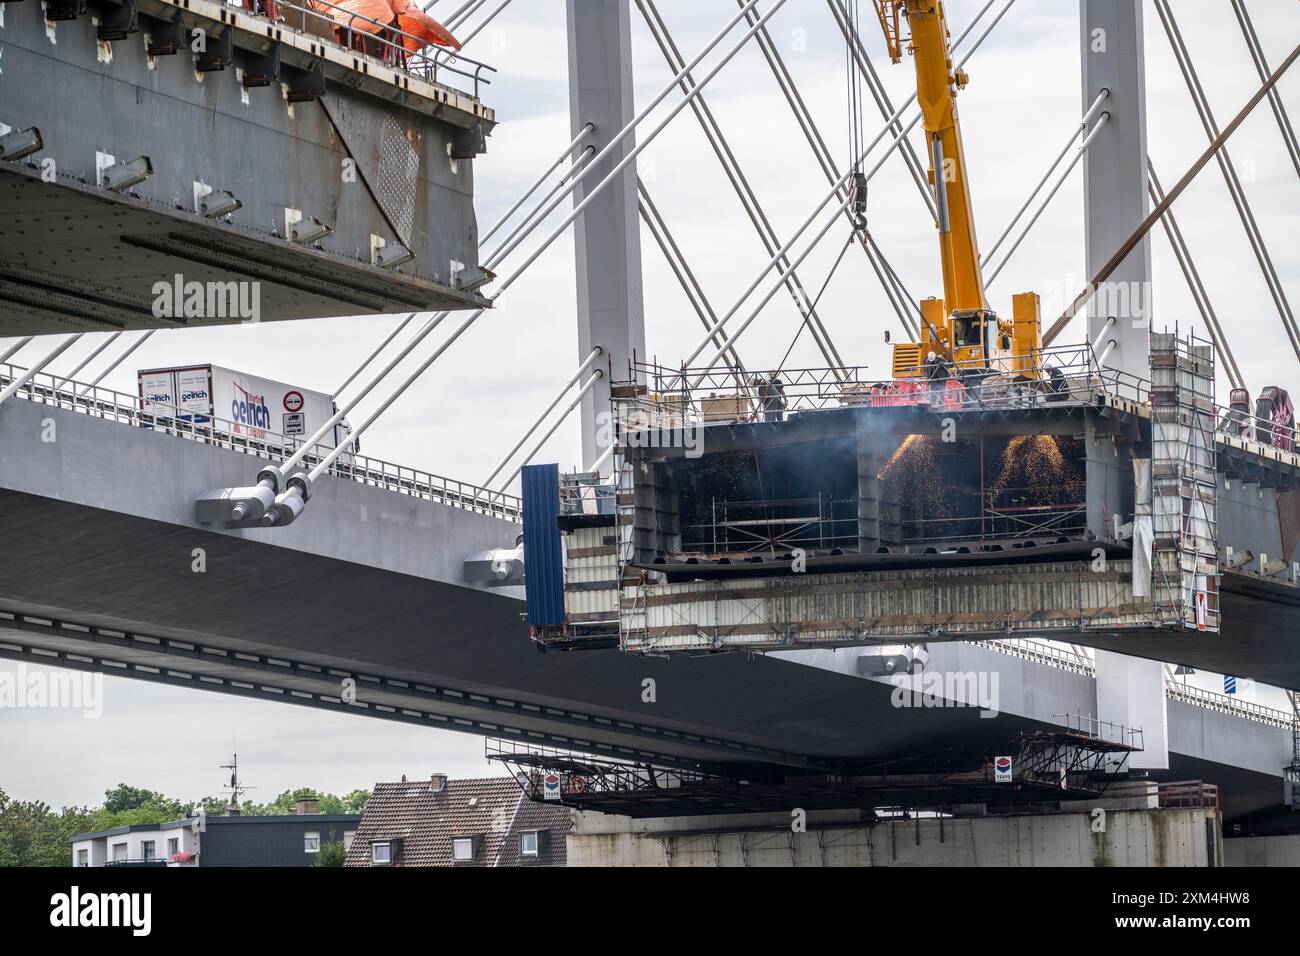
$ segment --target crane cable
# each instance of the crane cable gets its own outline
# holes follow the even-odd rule
[[[845,7],[845,44],[847,119],[849,139],[849,167],[852,172],[850,187],[854,200],[852,207],[853,221],[857,229],[865,227],[866,183],[861,171],[863,147],[865,137],[863,129],[863,78],[854,58],[854,44],[859,42],[860,13],[858,0],[847,0]]]

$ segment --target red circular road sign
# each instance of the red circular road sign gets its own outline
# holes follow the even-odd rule
[[[284,408],[289,412],[297,412],[301,410],[305,403],[304,395],[294,389],[285,394],[283,401]]]

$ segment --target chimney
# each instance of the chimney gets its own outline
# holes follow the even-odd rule
[[[301,799],[296,802],[296,811],[297,815],[315,815],[320,813],[320,802],[316,799]]]
[[[430,789],[432,793],[440,793],[445,789],[448,779],[447,775],[436,773],[431,775],[431,785]]]

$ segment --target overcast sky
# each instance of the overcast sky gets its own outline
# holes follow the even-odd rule
[[[216,793],[236,734],[244,775],[261,800],[293,785],[340,791],[436,770],[459,775],[488,773],[480,738],[105,678],[105,716],[95,721],[62,711],[0,711],[0,786],[12,795],[60,804],[98,802],[105,788],[122,780],[188,798]],[[566,235],[367,433],[366,454],[470,481],[482,481],[577,364],[573,247]],[[1077,0],[1020,0],[967,65],[971,81],[959,100],[981,246],[988,249],[1062,146],[1081,113]],[[569,140],[564,0],[518,0],[467,46],[466,53],[500,68],[486,99],[501,121],[475,168],[479,227],[485,232]],[[688,109],[645,150],[640,172],[719,315],[729,310],[768,258]],[[136,368],[211,362],[329,392],[400,319],[364,318],[159,332],[104,384],[134,393]],[[1273,383],[1300,389],[1295,360],[1217,168],[1210,163],[1174,209],[1252,391]],[[706,98],[779,235],[789,236],[825,193],[825,181],[759,51],[748,47],[706,88]],[[1267,104],[1260,104],[1229,145],[1286,292],[1300,305],[1300,184]],[[823,0],[788,0],[768,25],[837,161],[846,165],[848,149],[843,44]],[[1081,173],[1076,170],[989,292],[993,308],[1008,312],[1013,291],[1071,298],[1084,281]],[[891,157],[870,187],[870,228],[906,285],[918,297],[942,293],[932,223],[900,160]],[[1173,6],[1219,124],[1224,127],[1259,85],[1232,10],[1223,0],[1174,0]],[[1149,153],[1168,189],[1208,144],[1151,3],[1146,4]],[[855,249],[834,276],[818,309],[848,363],[886,369],[885,329],[899,329],[873,274]],[[650,236],[642,236],[648,351],[672,365],[697,345],[701,329]],[[1153,244],[1155,326],[1204,331],[1164,234],[1156,229]],[[689,59],[736,12],[735,0],[660,0],[657,6]],[[788,348],[799,318],[787,296],[777,295],[741,341],[741,356],[750,368],[774,367]],[[1292,0],[1247,0],[1273,68],[1300,42],[1300,7]],[[634,10],[637,105],[648,103],[672,75]],[[868,0],[862,0],[865,44],[896,104],[914,90],[912,65],[889,63]],[[800,270],[805,286],[819,289],[847,234],[838,225]],[[580,465],[577,427],[561,427],[539,459]],[[983,4],[982,0],[949,0],[946,7],[956,33]],[[1278,86],[1293,115],[1300,119],[1300,68]],[[787,366],[824,365],[805,335]],[[55,366],[68,370],[102,340],[90,335]],[[874,136],[881,123],[868,102],[865,135]],[[20,353],[20,364],[48,350],[48,339]],[[1080,322],[1057,342],[1081,341]],[[442,0],[431,12],[445,14],[460,4]],[[641,128],[651,130],[679,93]]]

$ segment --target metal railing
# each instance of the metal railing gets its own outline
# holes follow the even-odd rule
[[[149,412],[144,411],[140,397],[108,388],[67,381],[56,375],[38,373],[16,393],[15,397],[230,450],[270,461],[285,458],[303,444],[298,439],[259,429],[251,430],[244,424],[216,417],[202,423],[186,419],[192,412],[151,400]],[[521,521],[522,501],[516,496],[359,454],[345,454],[329,471],[330,476],[517,522]],[[334,449],[319,443],[302,461],[305,468],[314,466]],[[11,364],[0,365],[0,389],[6,386],[26,370]],[[170,411],[170,416],[157,414],[159,408]]]
[[[290,28],[308,32],[322,38],[333,35],[338,44],[351,52],[359,52],[372,57],[387,66],[428,82],[453,87],[440,78],[440,74],[452,73],[472,82],[474,99],[480,98],[480,85],[490,85],[491,80],[483,74],[496,72],[494,67],[444,47],[435,47],[432,53],[426,51],[429,42],[396,27],[348,10],[326,0],[304,0],[300,4],[289,0],[245,0],[234,5],[275,22],[287,21],[286,10],[302,17],[302,25],[289,24]],[[316,25],[317,29],[309,29],[308,23]]]
[[[1234,410],[1215,404],[1215,435],[1243,439],[1292,453],[1300,451],[1300,433],[1294,425],[1288,426],[1282,423],[1260,418],[1251,413]]]
[[[1159,807],[1169,809],[1220,809],[1219,786],[1198,781],[1178,781],[1157,784],[1157,798]]]
[[[1195,687],[1184,685],[1172,679],[1166,679],[1166,693],[1168,698],[1198,706],[1276,727],[1292,728],[1294,721],[1293,716],[1285,711],[1242,700],[1233,695],[1227,695]]]
[[[1166,678],[1166,697],[1172,699],[1276,727],[1291,728],[1296,725],[1293,715],[1285,711],[1241,700],[1237,697],[1185,685],[1171,678]],[[1093,662],[1078,653],[1043,642],[1030,639],[1000,639],[968,642],[974,644],[1024,659],[1094,677],[1096,673]]]
[[[698,512],[691,517],[699,519],[682,523],[681,551],[695,553],[742,553],[787,551],[797,548],[824,550],[838,548],[857,551],[859,541],[856,499],[840,500],[824,497],[752,501],[711,498],[697,500]],[[842,512],[851,506],[852,516],[837,516],[836,505]]]
[[[1034,540],[1078,540],[1086,535],[1086,507],[1067,502],[1013,507],[985,507],[981,514],[959,514],[929,518],[916,518],[882,513],[881,524],[897,528],[897,539],[904,545],[966,545]]]
[[[970,643],[1024,659],[1045,664],[1095,678],[1095,665],[1083,655],[1040,641],[1029,639],[1001,639],[999,640],[971,641]]]
[[[614,485],[601,481],[597,473],[561,473],[559,493],[561,514],[603,514],[614,515],[616,508],[616,497]]]
[[[1091,715],[1066,713],[1053,715],[1062,721],[1066,731],[1097,740],[1113,742],[1139,750],[1144,749],[1143,729],[1100,719]]]
[[[1048,348],[1030,357],[1013,357],[999,361],[1020,371],[979,377],[880,379],[863,367],[788,369],[766,372],[749,370],[747,382],[730,369],[670,368],[653,363],[631,363],[627,380],[615,383],[615,394],[634,395],[615,399],[620,428],[625,431],[702,424],[782,420],[788,415],[851,406],[916,406],[945,411],[988,410],[1093,405],[1101,393],[1143,404],[1149,399],[1149,381],[1131,373],[1099,366],[1089,345]]]
[[[670,368],[654,363],[631,363],[626,381],[612,383],[630,396],[614,400],[620,433],[649,429],[781,420],[793,414],[854,406],[916,406],[938,411],[992,410],[1091,405],[1103,394],[1146,405],[1150,398],[1150,379],[1098,365],[1092,348],[1086,344],[1045,349],[1028,361],[1015,356],[1002,362],[1021,365],[1040,376],[1036,382],[1010,380],[1005,374],[975,379],[882,379],[869,374],[867,367],[787,369],[772,371],[749,371],[747,381],[731,369]],[[1241,439],[1300,454],[1300,428],[1214,403],[1215,437]]]
[[[165,858],[153,857],[151,858],[131,858],[111,860],[106,861],[100,865],[105,868],[122,867],[132,868],[143,867],[168,867],[168,862]]]

